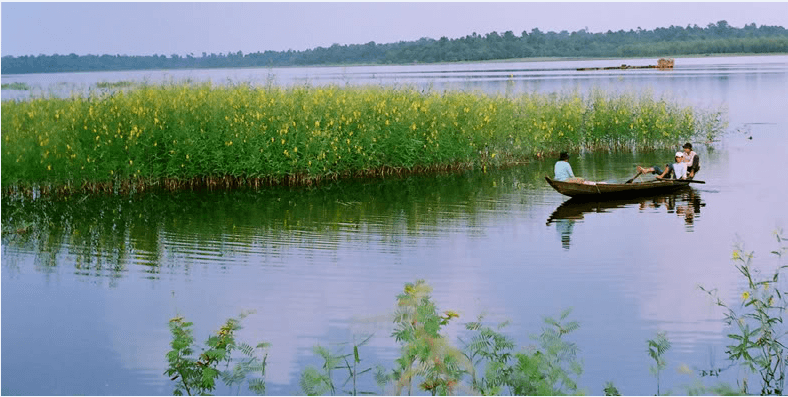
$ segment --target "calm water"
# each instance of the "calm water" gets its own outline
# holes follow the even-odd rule
[[[272,342],[267,378],[269,394],[296,394],[299,371],[316,362],[311,345],[347,342],[355,335],[377,332],[369,345],[360,349],[364,362],[391,367],[397,352],[387,319],[404,284],[424,277],[432,286],[439,309],[460,311],[462,323],[484,312],[491,321],[512,320],[507,332],[522,346],[540,329],[542,318],[570,307],[582,327],[569,337],[580,346],[585,371],[579,385],[597,395],[609,379],[625,394],[654,394],[645,341],[664,329],[673,343],[661,385],[680,393],[695,378],[676,372],[681,363],[698,370],[726,366],[723,315],[696,286],[718,287],[725,298],[736,299],[742,283],[729,259],[734,242],[744,242],[764,269],[777,264],[767,253],[776,248],[772,231],[788,227],[784,165],[788,149],[788,57],[752,57],[744,58],[677,59],[674,72],[642,71],[574,72],[575,67],[654,63],[650,60],[345,68],[312,68],[62,74],[2,77],[3,83],[22,81],[32,85],[88,85],[101,81],[178,79],[291,83],[415,84],[434,89],[482,90],[491,93],[601,89],[612,91],[633,90],[671,96],[700,107],[727,106],[731,131],[719,143],[696,145],[703,164],[698,178],[708,183],[674,195],[611,203],[573,204],[547,186],[542,177],[552,174],[553,162],[538,162],[510,169],[426,177],[344,182],[311,189],[276,188],[259,191],[154,193],[130,197],[76,197],[64,202],[3,203],[3,219],[34,222],[29,234],[5,234],[2,241],[2,394],[168,394],[173,390],[164,374],[169,340],[167,321],[178,313],[195,322],[195,337],[201,342],[227,318],[249,309],[257,312],[244,320],[241,340]],[[581,155],[570,160],[576,174],[595,180],[625,180],[632,176],[636,164],[664,164],[673,152]],[[459,322],[448,330],[452,338],[463,335]],[[3,100],[26,94],[3,90]],[[722,375],[732,380],[739,374],[732,368]]]

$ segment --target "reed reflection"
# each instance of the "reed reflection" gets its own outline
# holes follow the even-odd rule
[[[572,198],[559,205],[546,221],[547,226],[554,224],[563,248],[567,250],[571,248],[571,238],[576,222],[584,219],[586,214],[595,213],[609,213],[619,209],[637,206],[639,212],[644,213],[651,210],[665,209],[666,213],[672,213],[682,218],[685,224],[685,231],[692,232],[696,220],[700,218],[701,208],[707,205],[701,198],[700,192],[690,188],[681,192],[661,195],[617,200],[599,201]]]

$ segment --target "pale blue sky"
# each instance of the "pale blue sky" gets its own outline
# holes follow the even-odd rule
[[[534,2],[482,3],[375,3],[358,2],[344,3],[27,3],[3,2],[0,10],[2,27],[0,44],[2,55],[102,54],[149,55],[155,54],[224,53],[242,51],[246,53],[269,50],[301,50],[334,44],[358,44],[373,41],[380,43],[416,40],[422,37],[439,38],[443,36],[454,38],[473,33],[503,32],[510,30],[517,34],[536,27],[543,31],[578,30],[587,27],[592,33],[610,30],[696,25],[703,26],[723,19],[736,28],[751,23],[788,27],[788,2],[756,3],[682,3],[678,2],[630,3],[538,3]]]

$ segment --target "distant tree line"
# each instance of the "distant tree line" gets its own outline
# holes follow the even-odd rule
[[[510,31],[500,34],[493,32],[483,35],[474,34],[455,39],[442,37],[438,40],[425,38],[416,41],[382,44],[374,43],[343,45],[335,44],[327,48],[319,47],[302,51],[268,51],[245,54],[240,51],[216,54],[202,53],[201,57],[172,55],[131,56],[123,55],[71,55],[8,56],[2,57],[1,73],[8,74],[89,71],[208,68],[298,66],[348,64],[405,64],[543,57],[608,57],[673,56],[693,54],[746,53],[788,53],[788,31],[782,26],[757,26],[753,23],[740,28],[732,27],[723,20],[704,28],[697,26],[658,28],[651,30],[608,31],[603,33],[590,33],[585,29],[573,32],[543,32],[536,28],[517,35]]]

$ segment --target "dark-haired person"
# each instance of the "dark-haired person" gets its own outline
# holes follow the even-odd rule
[[[687,179],[693,179],[695,175],[700,169],[699,162],[699,157],[696,152],[693,151],[691,143],[688,142],[683,145],[684,156],[687,163]]]
[[[569,156],[568,152],[561,152],[559,157],[559,161],[556,162],[554,169],[555,180],[559,181],[568,182],[581,182],[584,180],[581,178],[576,178],[573,173],[571,166],[568,162]]]

